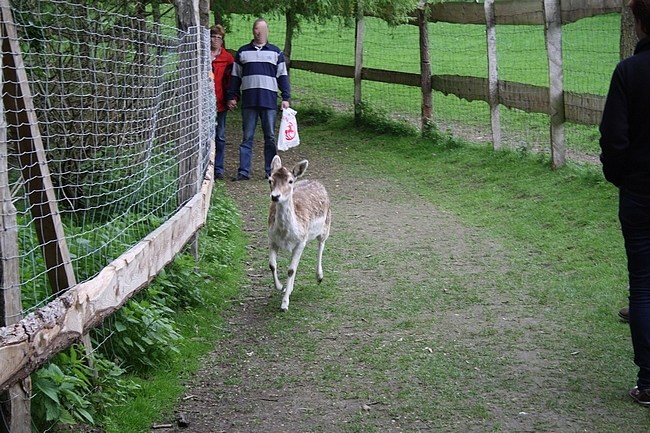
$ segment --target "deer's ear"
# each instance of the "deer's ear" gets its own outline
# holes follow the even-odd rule
[[[294,166],[292,170],[292,175],[293,173],[294,177],[298,178],[304,174],[308,166],[308,160],[303,160],[298,163]]]
[[[282,166],[281,158],[277,155],[275,155],[271,163],[271,171],[275,171],[279,170]]]

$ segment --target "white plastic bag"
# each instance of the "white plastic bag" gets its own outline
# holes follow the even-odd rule
[[[298,146],[300,142],[296,117],[297,112],[291,108],[285,108],[282,113],[282,118],[278,135],[277,145],[277,149],[281,151],[285,151],[293,147]]]

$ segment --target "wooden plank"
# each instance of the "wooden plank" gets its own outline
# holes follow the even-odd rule
[[[428,21],[433,22],[442,22],[464,24],[485,24],[485,17],[482,3],[468,2],[445,2],[443,3],[437,3],[430,5],[429,12],[427,16]]]
[[[585,18],[604,14],[621,12],[622,7],[621,0],[561,0],[561,20],[563,24],[574,22]]]
[[[26,377],[55,354],[72,344],[91,329],[101,323],[155,277],[184,247],[200,227],[204,225],[208,213],[213,182],[212,175],[213,168],[210,163],[200,191],[164,224],[128,251],[109,264],[94,278],[77,285],[39,310],[28,315],[15,325],[0,328],[0,378],[0,390],[4,390],[13,384]],[[210,161],[214,161],[214,144],[212,144]]]
[[[565,117],[564,108],[563,56],[562,55],[562,27],[560,5],[560,0],[544,0],[544,6],[546,23],[545,28],[545,35],[549,68],[549,82],[550,122],[551,150],[552,164],[554,168],[562,167],[566,161],[566,148],[564,130]]]
[[[421,86],[421,79],[420,74],[412,73],[408,73],[369,68],[362,68],[362,79],[369,81],[382,82],[390,84],[398,84],[419,87]]]
[[[540,113],[549,114],[549,92],[547,87],[537,86],[521,83],[499,80],[499,103],[507,107],[533,113]]]
[[[599,125],[601,120],[606,97],[600,95],[582,94],[571,92],[565,92],[564,97],[565,113],[566,121],[586,125]]]
[[[495,2],[495,18],[497,24],[524,25],[544,25],[544,15],[541,0],[502,0]]]
[[[446,95],[452,94],[469,101],[479,100],[484,101],[488,101],[487,90],[487,79],[476,77],[465,77],[453,75],[432,75],[432,88],[441,92]]]
[[[485,10],[486,30],[488,70],[488,102],[490,106],[490,112],[492,139],[494,149],[498,149],[502,146],[501,139],[500,112],[499,97],[498,74],[497,46],[496,35],[496,22],[494,6],[494,0],[485,0],[484,6]]]
[[[52,183],[29,86],[18,42],[18,38],[8,0],[2,0],[1,7],[3,38],[3,99],[9,127],[17,130],[17,136],[21,138],[18,144],[21,166],[36,232],[42,247],[48,273],[48,279],[53,291],[58,292],[68,289],[76,283],[75,277],[56,202],[56,197]]]
[[[355,71],[353,66],[333,64],[313,61],[299,60],[292,60],[292,69],[296,69],[333,76],[347,78],[354,78]]]

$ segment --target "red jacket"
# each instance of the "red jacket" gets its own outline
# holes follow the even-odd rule
[[[233,56],[223,47],[220,53],[212,62],[212,70],[214,78],[215,89],[215,93],[217,101],[217,111],[222,112],[227,110],[226,90],[228,86],[234,61]]]

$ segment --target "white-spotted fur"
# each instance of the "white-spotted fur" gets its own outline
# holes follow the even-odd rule
[[[329,236],[331,215],[329,198],[326,190],[322,184],[316,181],[308,180],[296,181],[307,169],[308,161],[304,160],[295,165],[291,171],[282,166],[281,158],[276,155],[272,161],[269,179],[271,203],[268,220],[269,250],[269,265],[272,272],[276,289],[282,290],[283,286],[277,275],[277,254],[279,250],[285,250],[291,252],[292,256],[287,273],[288,276],[281,306],[282,311],[288,311],[289,298],[292,293],[297,269],[300,259],[307,242],[314,239],[318,239],[318,251],[316,276],[319,283],[323,280],[322,257],[325,242]]]

